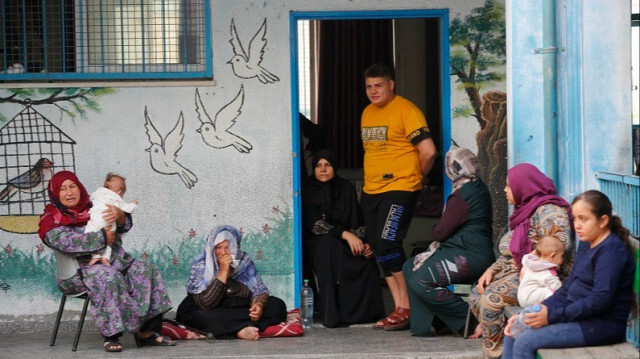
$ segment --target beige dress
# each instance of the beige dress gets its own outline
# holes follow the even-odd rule
[[[484,293],[480,295],[475,287],[470,296],[470,303],[472,311],[482,326],[483,344],[483,353],[486,358],[498,358],[502,355],[503,333],[506,322],[503,311],[507,306],[518,305],[517,294],[519,283],[518,270],[509,247],[513,232],[509,230],[500,240],[498,248],[500,253],[500,258],[489,268],[497,272],[492,281],[485,289]],[[547,235],[553,235],[562,241],[566,249],[564,261],[559,273],[562,280],[568,275],[572,261],[574,244],[571,238],[571,228],[569,218],[565,208],[552,204],[546,204],[539,207],[530,218],[530,229],[528,235],[533,244],[534,249],[539,239]]]

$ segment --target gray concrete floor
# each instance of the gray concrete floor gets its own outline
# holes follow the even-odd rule
[[[125,349],[120,353],[107,353],[102,348],[102,338],[97,331],[86,328],[82,333],[77,352],[71,352],[74,331],[60,331],[55,347],[48,346],[51,332],[17,333],[4,333],[0,338],[0,358],[140,358],[247,358],[352,358],[356,359],[371,358],[436,358],[440,359],[453,358],[481,358],[481,340],[467,340],[451,335],[429,338],[412,337],[408,331],[388,332],[371,329],[371,325],[358,325],[347,328],[329,329],[317,324],[302,337],[286,338],[268,338],[253,342],[238,340],[221,340],[179,341],[176,347],[150,347],[136,348],[132,335],[126,335],[121,340]]]

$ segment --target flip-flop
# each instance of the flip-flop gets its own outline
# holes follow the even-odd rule
[[[156,332],[146,338],[143,338],[139,337],[139,340],[140,346],[175,346],[176,342],[169,338],[170,337],[160,335],[160,334]],[[160,341],[156,340],[157,338],[161,338]]]
[[[104,348],[106,352],[121,352],[122,350],[122,345],[118,340],[112,341],[114,340],[104,341]]]

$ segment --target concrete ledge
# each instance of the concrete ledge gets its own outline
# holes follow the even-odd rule
[[[575,358],[586,359],[616,359],[620,358],[625,359],[637,359],[639,356],[639,352],[629,343],[620,343],[614,345],[587,347],[556,349],[542,349],[538,350],[538,358],[545,359],[571,359]]]

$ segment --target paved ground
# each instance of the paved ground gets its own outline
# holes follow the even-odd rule
[[[79,342],[78,351],[74,353],[71,349],[74,333],[68,325],[62,327],[55,347],[49,347],[50,330],[31,333],[18,332],[4,333],[0,336],[0,358],[81,358],[85,359],[100,358],[213,358],[281,358],[285,359],[348,358],[360,359],[369,358],[381,359],[420,358],[481,358],[481,340],[465,340],[458,336],[451,335],[432,338],[419,338],[410,336],[409,331],[389,332],[374,330],[368,325],[353,326],[349,328],[329,329],[317,325],[303,337],[262,339],[256,342],[249,342],[241,340],[222,340],[180,341],[176,347],[165,348],[151,347],[135,348],[133,336],[127,335],[122,340],[125,349],[120,353],[106,353],[102,348],[102,339],[98,332],[89,328],[92,324],[88,322]]]

